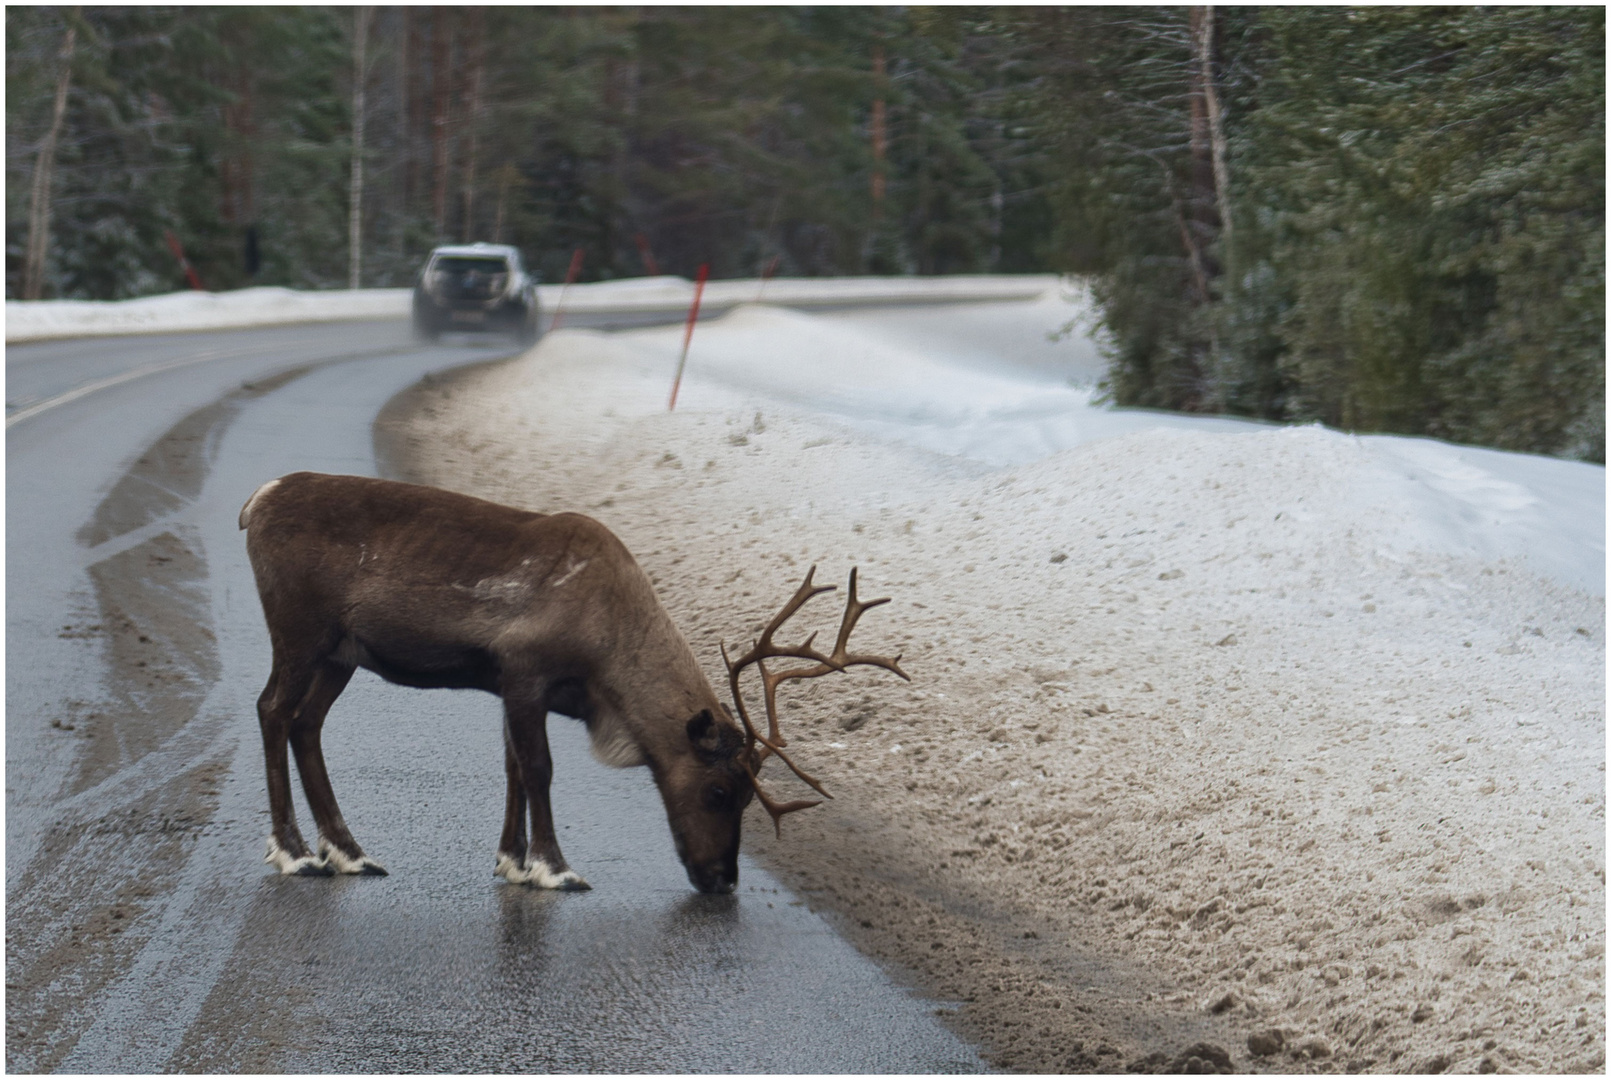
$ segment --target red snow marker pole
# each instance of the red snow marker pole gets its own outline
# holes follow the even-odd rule
[[[195,270],[188,261],[178,238],[171,230],[165,230],[164,234],[167,245],[178,261],[186,276],[187,282],[191,289],[197,291],[206,291],[204,286]]]
[[[683,344],[668,406],[668,412],[674,410],[690,344],[701,301],[703,289],[708,277],[708,264],[701,264],[697,274],[694,295],[688,318]]]
[[[639,231],[634,238],[635,243],[646,268],[650,276],[661,276],[661,270],[652,252],[646,235]]]
[[[552,331],[558,329],[563,318],[564,304],[569,287],[574,283],[579,274],[583,259],[583,248],[578,247],[574,250],[567,274],[559,299],[556,304],[555,314],[548,329]]]

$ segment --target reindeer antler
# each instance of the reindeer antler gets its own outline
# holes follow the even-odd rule
[[[832,797],[815,778],[801,770],[781,749],[788,744],[779,729],[776,704],[776,688],[787,680],[811,678],[857,666],[877,666],[911,681],[898,665],[900,654],[893,658],[848,652],[848,641],[863,612],[890,601],[888,597],[865,602],[857,598],[857,570],[850,571],[847,603],[833,651],[825,655],[811,646],[817,634],[813,633],[799,645],[791,648],[775,645],[773,635],[815,595],[835,590],[836,586],[813,586],[814,565],[791,599],[783,607],[748,651],[736,660],[730,659],[723,643],[720,649],[729,674],[730,689],[738,716],[744,726],[751,754],[759,743],[763,750],[744,763],[758,799],[773,819],[776,832],[781,836],[781,816],[820,804],[820,800],[799,800],[780,805],[774,802],[759,785],[757,774],[766,757],[775,753],[795,775],[824,797]],[[754,665],[762,677],[769,732],[763,737],[750,719],[740,688],[740,676],[744,668]],[[814,661],[810,666],[768,672],[764,661],[773,658],[792,658]]]

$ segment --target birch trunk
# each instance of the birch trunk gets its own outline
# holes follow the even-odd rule
[[[1203,90],[1203,97],[1209,127],[1215,194],[1220,220],[1224,248],[1229,249],[1232,237],[1232,221],[1229,202],[1229,181],[1223,115],[1216,84],[1213,59],[1215,28],[1215,11],[1211,5],[1201,8],[1202,14],[1195,27],[1194,42]]]
[[[33,175],[30,203],[29,234],[24,266],[23,299],[38,300],[42,293],[45,259],[49,244],[54,162],[57,144],[63,124],[71,74],[71,63],[76,44],[76,20],[81,9],[76,7],[72,11],[59,56],[60,67],[54,101],[51,125],[41,146]]]

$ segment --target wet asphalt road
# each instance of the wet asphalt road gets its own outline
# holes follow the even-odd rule
[[[506,355],[502,342],[466,338],[419,347],[400,321],[49,343],[7,349],[7,957],[7,1068],[13,1071],[356,1071],[945,1072],[982,1070],[979,1056],[938,1022],[935,1005],[897,987],[761,869],[744,860],[736,896],[702,897],[688,888],[647,770],[609,770],[591,760],[580,724],[551,717],[556,770],[553,799],[563,850],[594,891],[562,895],[505,884],[490,874],[502,811],[500,707],[488,694],[399,689],[361,671],[331,712],[324,739],[337,795],[355,836],[392,874],[384,878],[281,879],[261,863],[268,818],[253,704],[268,671],[268,644],[235,516],[260,482],[296,469],[376,474],[370,423],[389,397],[428,373]]]

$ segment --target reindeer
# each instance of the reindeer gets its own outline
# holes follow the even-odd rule
[[[719,701],[639,565],[618,538],[599,522],[576,513],[539,514],[428,487],[374,479],[298,472],[261,485],[239,514],[272,645],[272,670],[258,703],[272,822],[266,861],[286,875],[386,874],[355,842],[338,808],[319,745],[324,718],[358,666],[405,687],[480,689],[502,697],[507,807],[494,872],[510,882],[566,891],[591,887],[568,864],[557,843],[549,801],[552,764],[545,724],[551,710],[584,721],[595,757],[614,767],[647,765],[662,797],[678,854],[695,889],[729,893],[735,888],[742,813],[753,797],[762,803],[780,834],[782,815],[818,805],[821,800],[774,801],[757,781],[761,765],[772,754],[824,798],[829,792],[785,755],[775,707],[778,685],[866,665],[909,678],[894,658],[850,653],[848,640],[863,612],[888,600],[859,601],[852,569],[846,607],[832,652],[813,649],[814,634],[795,648],[776,646],[772,637],[808,600],[835,587],[812,585],[815,567],[750,649],[733,660],[721,645],[734,709]],[[289,782],[288,744],[318,829],[318,848],[311,852],[296,825]],[[752,666],[761,677],[769,728],[764,736],[750,717],[739,679]],[[806,666],[768,672],[767,659],[808,660]]]

